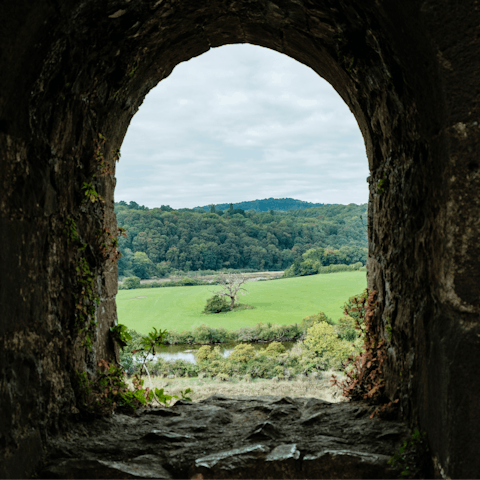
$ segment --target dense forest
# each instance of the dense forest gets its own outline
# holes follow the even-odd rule
[[[241,202],[232,204],[234,209],[239,209],[248,210],[252,209],[258,212],[281,211],[285,212],[291,210],[303,209],[322,206],[330,206],[333,204],[323,204],[307,202],[291,198],[282,198],[278,199],[272,198]],[[222,211],[229,208],[230,204],[215,204],[214,206],[216,210]],[[197,207],[205,211],[210,211],[211,205],[207,205],[209,206]]]
[[[268,212],[259,212],[234,208],[232,204],[224,210],[217,210],[214,205],[207,211],[196,209],[184,209],[174,210],[168,206],[150,209],[133,202],[120,202],[115,204],[118,226],[126,229],[127,237],[120,237],[119,246],[122,256],[118,263],[120,277],[136,275],[141,278],[163,277],[181,272],[229,269],[241,269],[253,271],[286,269],[310,249],[322,247],[331,252],[323,263],[330,264],[352,264],[358,262],[365,264],[367,242],[365,221],[367,205],[332,205],[278,212],[272,209]]]
[[[367,248],[361,249],[363,254],[355,256],[350,254],[352,248],[359,248],[344,246],[337,250],[333,250],[328,248],[313,248],[304,253],[301,257],[297,258],[291,266],[284,271],[283,277],[301,276],[312,275],[320,273],[331,273],[345,271],[351,271],[364,269],[368,250]],[[356,249],[355,253],[360,253]],[[357,262],[353,261],[357,258]]]

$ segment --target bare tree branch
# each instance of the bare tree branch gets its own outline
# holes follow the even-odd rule
[[[228,297],[230,300],[230,309],[233,309],[237,301],[238,295],[245,295],[249,291],[242,287],[242,285],[247,282],[247,278],[242,274],[238,274],[230,273],[228,274],[222,274],[218,276],[218,285],[221,289],[221,291],[211,291],[216,295]]]

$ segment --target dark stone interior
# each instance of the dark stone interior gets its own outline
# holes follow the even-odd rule
[[[231,396],[214,395],[200,402],[178,401],[172,408],[153,408],[137,410],[134,417],[119,414],[88,423],[77,423],[69,429],[67,438],[59,436],[50,443],[51,452],[40,472],[42,478],[255,478],[264,479],[293,478],[396,478],[397,473],[388,462],[408,434],[406,426],[400,422],[371,420],[370,416],[374,408],[345,402],[334,404],[314,398],[298,398],[267,396]]]
[[[212,0],[208,2],[164,0],[63,0],[21,0],[0,3],[0,156],[0,226],[2,274],[0,278],[0,477],[30,476],[56,436],[68,429],[75,400],[72,384],[76,369],[93,371],[98,359],[114,360],[115,352],[107,331],[115,320],[116,268],[102,253],[98,233],[103,227],[115,231],[113,207],[114,174],[100,175],[94,156],[99,132],[108,140],[102,150],[113,165],[112,150],[119,148],[131,119],[149,91],[179,63],[206,52],[210,48],[233,43],[251,43],[280,51],[307,65],[332,84],[351,109],[364,136],[370,168],[369,248],[368,279],[370,288],[379,293],[375,321],[378,334],[388,341],[387,390],[391,399],[399,398],[404,421],[427,432],[437,476],[472,478],[480,473],[480,409],[480,383],[476,379],[479,348],[480,226],[480,163],[477,152],[480,144],[480,10],[478,0],[335,0]],[[95,289],[100,297],[93,350],[84,348],[75,322],[77,253],[64,230],[69,218],[75,221],[81,242],[88,244],[83,253],[95,277]],[[84,202],[83,183],[91,183],[106,202]],[[386,331],[387,322],[394,328],[391,341]]]

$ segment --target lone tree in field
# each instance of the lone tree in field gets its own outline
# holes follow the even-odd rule
[[[230,309],[233,310],[237,301],[238,295],[249,293],[246,289],[241,286],[247,282],[247,277],[241,274],[229,273],[231,274],[223,274],[218,277],[218,284],[222,291],[212,292],[219,296],[224,297],[228,297],[230,300]]]

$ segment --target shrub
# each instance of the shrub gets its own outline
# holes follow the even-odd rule
[[[170,371],[177,376],[184,377],[190,377],[197,376],[199,371],[199,366],[184,360],[175,360],[174,362],[170,362]]]
[[[226,299],[225,296],[215,295],[208,299],[205,307],[202,313],[218,313],[231,310]]]
[[[216,332],[215,333],[216,342],[223,343],[231,341],[235,341],[237,338],[236,332],[230,331],[222,327],[221,327],[217,329],[211,329]]]
[[[217,329],[210,327],[206,325],[202,325],[192,330],[192,335],[194,339],[194,343],[203,344],[224,343],[236,339],[236,335],[234,332],[230,332],[222,327]]]
[[[240,329],[239,329],[237,333],[237,340],[242,342],[246,342],[253,341],[255,338],[252,328],[245,327]]]
[[[210,376],[215,376],[224,371],[225,363],[225,359],[221,358],[213,361],[207,360],[200,363],[198,365],[199,372],[206,374]]]
[[[332,325],[335,323],[329,318],[328,318],[324,312],[319,312],[319,313],[309,316],[305,317],[302,321],[301,326],[306,334],[307,330],[316,324],[321,323],[319,322],[324,322],[328,324]]]
[[[124,288],[129,289],[141,288],[140,287],[140,278],[136,276],[131,276],[133,277],[129,277],[125,278],[123,284]]]
[[[276,336],[275,332],[271,329],[271,324],[267,324],[259,323],[254,326],[253,328],[253,335],[255,340],[268,341],[269,341],[273,340]]]
[[[272,357],[276,357],[281,354],[285,353],[286,349],[281,343],[277,342],[271,342],[265,350],[265,354]]]
[[[215,346],[211,351],[208,357],[208,360],[212,361],[216,361],[223,360],[224,358],[222,354],[219,346]]]
[[[160,375],[168,375],[172,373],[171,369],[170,368],[170,362],[166,361],[161,358],[157,358],[157,361],[152,365],[148,367],[151,375],[159,376]]]
[[[359,332],[355,328],[355,321],[351,316],[345,315],[340,318],[335,326],[335,330],[341,339],[351,342],[355,341],[359,337]]]
[[[194,337],[193,332],[185,331],[181,332],[181,333],[174,331],[170,331],[166,339],[165,343],[172,344],[193,344],[195,340]]]
[[[335,331],[334,327],[325,322],[321,322],[313,326],[307,330],[307,335],[304,343],[308,350],[316,355],[321,361],[322,369],[335,368],[340,367],[341,363],[346,361],[348,357],[352,352],[353,348],[349,343],[340,339]]]
[[[203,346],[196,352],[196,359],[199,363],[203,361],[207,360],[211,352],[211,347],[207,345]]]
[[[233,341],[247,342],[258,341],[290,341],[303,340],[305,335],[302,325],[297,323],[289,325],[267,324],[259,323],[253,327],[245,327],[235,331],[229,331],[222,327],[217,329],[204,325],[196,328],[190,332],[187,331],[180,333],[171,330],[166,338],[165,343],[172,344],[193,344],[191,343],[206,344],[221,343]]]
[[[212,328],[206,325],[202,324],[202,325],[194,329],[192,333],[195,343],[208,344],[215,343],[216,337],[215,333],[215,329]]]
[[[229,360],[232,362],[240,362],[247,363],[250,359],[255,358],[256,352],[254,348],[250,345],[245,344],[241,344],[236,346],[231,354],[230,353]]]
[[[272,328],[275,333],[274,339],[277,341],[295,341],[301,339],[304,334],[303,330],[299,324],[295,323],[296,324],[284,325],[279,325],[275,324]]]

